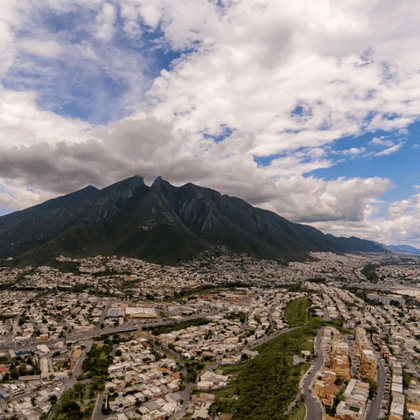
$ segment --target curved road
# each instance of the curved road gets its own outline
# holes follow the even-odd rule
[[[377,383],[378,385],[377,394],[370,407],[369,414],[368,412],[367,418],[373,420],[378,419],[382,400],[384,391],[385,381],[385,371],[381,362],[379,360],[378,367],[378,374]]]
[[[310,386],[314,378],[318,371],[323,365],[324,362],[322,354],[320,345],[322,334],[322,328],[318,332],[316,339],[316,348],[317,360],[312,366],[311,372],[307,375],[302,384],[302,390],[306,397],[305,404],[306,404],[307,412],[306,420],[322,420],[322,414],[321,403],[317,398],[313,396]]]

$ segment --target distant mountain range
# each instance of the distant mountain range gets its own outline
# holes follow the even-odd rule
[[[392,251],[392,252],[405,254],[416,255],[420,255],[420,249],[418,249],[409,245],[391,245],[387,247]]]
[[[50,262],[60,255],[78,257],[98,255],[111,255],[130,256],[160,263],[173,263],[190,257],[214,245],[223,245],[235,251],[249,253],[257,257],[282,261],[306,259],[309,251],[353,252],[390,252],[380,244],[356,238],[339,238],[325,234],[309,226],[293,223],[272,212],[256,208],[241,199],[221,194],[214,190],[197,186],[190,183],[177,188],[159,177],[148,187],[140,176],[135,176],[100,190],[91,186],[33,207],[0,217],[0,260],[12,257],[20,262],[42,264]]]

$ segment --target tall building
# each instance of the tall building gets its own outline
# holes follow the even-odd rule
[[[373,350],[367,349],[361,349],[361,358],[360,371],[362,378],[369,378],[376,381],[377,371],[377,358]]]

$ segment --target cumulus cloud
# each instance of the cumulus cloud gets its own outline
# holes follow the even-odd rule
[[[41,141],[52,142],[59,140],[65,140],[71,142],[80,142],[84,141],[88,138],[86,134],[90,128],[90,124],[68,118],[64,118],[50,111],[44,111],[39,108],[36,103],[36,95],[32,92],[18,92],[0,87],[0,125],[1,145],[4,147],[35,144]]]
[[[255,154],[263,155],[278,153],[298,147],[325,145],[342,136],[357,135],[380,128],[390,130],[404,127],[416,118],[419,103],[407,88],[409,84],[418,92],[419,86],[416,73],[384,65],[381,54],[373,50],[363,57],[362,40],[368,49],[372,34],[371,25],[375,27],[377,18],[373,12],[361,20],[358,7],[330,6],[323,2],[322,7],[314,7],[313,2],[301,2],[293,6],[265,1],[257,7],[251,2],[240,2],[231,6],[221,18],[213,10],[196,36],[201,42],[196,53],[186,57],[170,72],[165,72],[155,82],[150,94],[159,100],[155,112],[160,118],[173,119],[181,127],[187,126],[199,130],[204,126],[210,132],[222,124],[241,130],[249,130],[256,134]],[[178,15],[169,7],[164,11],[172,17],[171,24],[165,29],[168,39],[177,45],[192,42],[185,30],[174,33],[169,28],[180,24]],[[359,56],[335,40],[337,34],[349,44],[354,41],[360,52]],[[291,112],[300,105],[305,104],[305,113],[290,119]],[[399,77],[391,78],[395,72]]]
[[[326,181],[312,177],[294,177],[277,185],[279,192],[278,198],[273,200],[270,204],[286,217],[297,222],[310,223],[314,222],[343,220],[347,222],[361,221],[367,208],[381,194],[391,187],[390,181],[382,178],[370,178],[366,179],[356,178],[347,179],[343,177],[333,181]]]
[[[37,2],[5,0],[0,21],[0,75],[3,85],[0,89],[0,134],[3,138],[0,159],[0,205],[14,210],[90,184],[100,187],[139,172],[149,183],[159,175],[173,183],[195,182],[247,200],[254,204],[274,211],[291,220],[308,223],[332,233],[375,238],[386,241],[396,235],[415,241],[410,224],[418,225],[418,194],[390,205],[387,218],[376,215],[384,206],[379,197],[393,185],[390,180],[380,177],[362,178],[357,176],[326,180],[311,175],[316,169],[327,169],[337,164],[330,155],[346,159],[388,156],[402,150],[406,143],[377,135],[369,144],[353,146],[334,152],[332,146],[337,139],[382,131],[403,135],[407,126],[418,118],[420,107],[420,55],[418,49],[420,7],[407,1],[327,2],[272,0],[212,1],[198,0],[119,0],[112,2],[100,0],[41,0]],[[176,54],[177,59],[157,69],[150,50]],[[85,115],[86,122],[73,118],[78,112]]]
[[[101,9],[96,18],[96,22],[97,26],[95,32],[95,37],[103,41],[110,41],[114,35],[115,31],[114,25],[117,15],[114,6],[108,3],[102,5]]]
[[[20,47],[29,54],[33,54],[49,58],[58,56],[66,52],[61,44],[55,41],[43,41],[26,39],[20,42]]]
[[[416,193],[406,199],[392,203],[389,207],[387,217],[380,217],[375,214],[378,209],[378,205],[367,206],[361,219],[350,223],[340,220],[333,222],[329,221],[312,223],[313,226],[335,235],[347,232],[347,236],[352,235],[373,240],[390,245],[408,243],[420,248],[420,233],[415,227],[419,225],[420,221],[420,194]]]
[[[24,186],[22,182],[16,183],[8,181],[8,188],[3,187],[5,186],[0,187],[0,205],[5,209],[22,209],[27,208],[45,201],[49,199],[54,198],[54,194],[50,191],[34,191]]]

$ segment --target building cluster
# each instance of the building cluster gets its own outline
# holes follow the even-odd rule
[[[69,372],[76,372],[86,355],[85,344],[94,338],[107,337],[127,331],[138,331],[128,342],[115,344],[113,361],[108,370],[105,404],[119,420],[133,419],[141,416],[142,420],[165,419],[184,408],[192,419],[209,418],[214,395],[206,392],[227,386],[229,378],[216,368],[202,371],[195,386],[196,393],[187,401],[189,394],[183,393],[183,363],[216,363],[222,365],[238,363],[259,356],[252,348],[288,326],[283,313],[289,301],[311,294],[311,313],[323,318],[331,325],[323,328],[321,346],[325,365],[315,376],[313,391],[319,398],[327,415],[340,420],[365,420],[373,404],[368,397],[373,384],[385,384],[378,388],[379,419],[402,420],[406,413],[420,420],[420,312],[416,299],[420,300],[420,266],[417,260],[398,256],[360,255],[337,255],[330,253],[313,253],[311,261],[282,264],[232,253],[222,247],[175,266],[163,266],[133,259],[101,256],[81,259],[58,258],[55,267],[0,268],[0,387],[0,415],[33,420],[48,412],[69,382]],[[181,329],[177,323],[201,318]],[[288,286],[301,286],[302,292],[290,292]],[[153,326],[171,326],[163,334]],[[367,282],[367,267],[372,279]],[[144,330],[153,328],[153,336]]]
[[[179,410],[182,397],[179,392],[181,383],[179,368],[173,359],[166,357],[162,358],[161,354],[153,350],[151,344],[145,339],[138,339],[123,343],[119,343],[113,363],[108,368],[109,380],[105,385],[108,407],[115,412],[127,412],[138,410],[141,414],[141,419],[152,420],[165,418]]]
[[[40,416],[49,412],[52,406],[52,399],[57,397],[61,394],[62,386],[58,386],[53,383],[46,387],[36,387],[28,396],[22,395],[17,398],[12,399],[6,407],[3,403],[0,408],[1,415],[8,418],[14,417],[23,418],[29,420],[38,420]]]
[[[1,325],[2,337],[0,341],[0,345],[9,345],[14,342],[24,344],[32,340],[59,340],[69,333],[76,334],[81,334],[94,331],[97,326],[104,311],[104,300],[87,293],[74,293],[56,292],[46,295],[42,292],[41,296],[34,292],[13,291],[13,292],[4,291],[0,293],[0,316],[4,320]]]
[[[158,335],[157,340],[163,345],[176,351],[188,359],[201,358],[208,360],[222,359],[225,364],[238,362],[241,356],[236,355],[247,346],[251,346],[268,333],[285,328],[287,324],[283,316],[283,311],[288,301],[304,296],[302,293],[288,292],[280,292],[274,289],[267,292],[260,292],[253,290],[246,294],[239,294],[227,293],[222,296],[231,303],[226,302],[226,315],[219,314],[206,317],[212,322],[203,325],[190,327],[180,330]]]
[[[211,406],[215,400],[215,395],[207,393],[204,393],[196,395],[192,395],[190,404],[187,410],[187,415],[191,415],[191,419],[195,420],[200,419],[200,420],[209,418],[209,410]]]
[[[369,384],[353,377],[350,367],[350,346],[347,344],[345,336],[339,332],[336,328],[326,327],[322,331],[321,348],[322,354],[324,361],[324,367],[317,374],[317,378],[313,387],[314,393],[320,400],[327,412],[331,414],[331,410],[335,405],[335,412],[332,414],[334,419],[345,420],[362,420],[366,418],[369,394]],[[361,331],[359,335],[360,340],[356,338],[357,346],[365,345]],[[362,370],[364,365],[362,360],[360,365]],[[359,375],[363,378],[363,374]]]
[[[8,418],[14,416],[30,420],[38,419],[41,415],[49,412],[52,406],[52,401],[56,401],[57,397],[61,395],[64,385],[64,379],[68,378],[69,373],[81,355],[81,348],[64,348],[57,350],[60,346],[52,349],[42,344],[31,349],[11,350],[0,353],[0,358],[4,362],[0,367],[0,397],[3,399],[0,404],[0,415]]]
[[[420,345],[418,338],[420,319],[416,303],[407,304],[405,297],[383,292],[377,295],[385,297],[381,301],[367,292],[365,300],[348,291],[320,283],[313,283],[309,287],[315,294],[311,299],[319,316],[323,313],[333,302],[339,310],[339,317],[345,327],[351,329],[344,334],[334,328],[324,327],[321,345],[325,366],[318,372],[313,385],[314,392],[319,398],[328,414],[334,406],[333,417],[339,419],[369,419],[369,410],[373,402],[369,402],[369,388],[371,384],[383,384],[378,390],[378,419],[402,420],[407,412],[414,419],[420,418],[418,391]],[[411,378],[410,386],[405,385],[404,375]],[[357,398],[350,397],[350,384]]]
[[[349,380],[351,377],[349,355],[349,347],[345,340],[343,335],[335,328],[327,327],[323,329],[321,343],[321,350],[324,361],[324,367],[319,374],[314,385],[314,392],[321,400],[324,407],[332,407],[341,387],[340,384],[345,380]]]
[[[366,411],[369,394],[369,384],[355,379],[351,379],[346,388],[343,395],[345,399],[337,405],[335,418],[341,420],[351,420],[349,419],[360,420],[366,418]]]
[[[372,293],[368,293],[367,295],[367,299],[368,299],[375,302],[381,303],[384,305],[390,305],[393,303],[397,303],[401,306],[405,306],[405,300],[403,296],[394,294],[384,294]]]
[[[360,364],[360,368],[359,368],[361,377],[364,379],[368,378],[376,382],[378,364],[378,360],[374,350],[373,351],[372,343],[365,329],[361,327],[356,327],[355,334],[356,342],[359,348],[361,361]]]
[[[217,371],[215,372],[211,371],[207,371],[201,375],[199,380],[195,387],[196,391],[201,391],[226,387],[228,379],[228,376],[224,375],[222,371]]]

